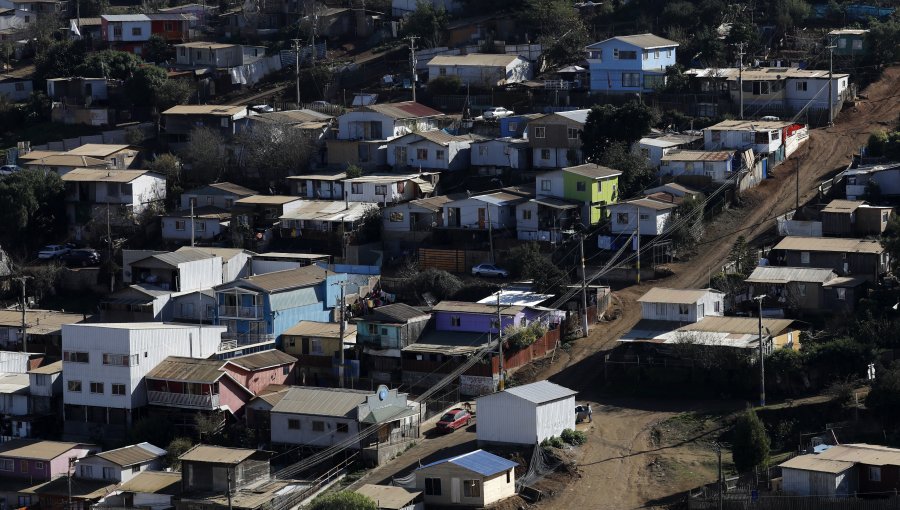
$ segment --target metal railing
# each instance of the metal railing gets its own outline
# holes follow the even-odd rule
[[[220,305],[218,309],[219,317],[226,318],[240,318],[263,319],[265,314],[263,306],[242,306]]]
[[[219,407],[219,394],[205,395],[186,394],[156,391],[148,391],[148,402],[152,404],[203,409],[213,409]]]
[[[240,333],[226,332],[221,335],[222,341],[219,348],[223,349],[234,348],[238,346],[256,344],[258,343],[275,342],[275,335],[250,333]]]

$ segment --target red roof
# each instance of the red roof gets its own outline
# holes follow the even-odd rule
[[[376,104],[365,107],[368,110],[378,112],[396,119],[426,117],[439,116],[444,115],[440,112],[417,102],[409,101],[404,102]]]

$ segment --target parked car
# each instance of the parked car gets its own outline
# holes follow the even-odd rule
[[[19,166],[13,165],[4,165],[0,167],[0,176],[7,176],[12,174],[20,170]]]
[[[47,260],[55,259],[69,252],[70,248],[65,245],[55,245],[47,245],[42,248],[38,253],[38,259]]]
[[[459,408],[454,408],[443,415],[436,425],[436,429],[441,432],[451,432],[459,428],[467,426],[472,418],[471,414],[467,411]]]
[[[514,114],[514,112],[503,107],[495,107],[484,110],[482,115],[484,119],[498,119],[510,116]]]
[[[488,263],[483,263],[473,267],[471,271],[473,276],[492,276],[502,278],[507,278],[509,275],[509,271],[507,270]]]
[[[70,266],[76,266],[85,267],[99,264],[101,259],[100,255],[96,250],[90,249],[74,249],[65,254],[60,257],[60,261]]]
[[[269,113],[277,111],[273,107],[266,104],[260,104],[262,105],[257,105],[251,106],[251,110],[258,113]]]

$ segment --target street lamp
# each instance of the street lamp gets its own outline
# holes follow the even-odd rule
[[[760,407],[765,407],[766,403],[765,396],[765,381],[764,358],[764,345],[762,333],[762,302],[766,295],[762,294],[752,298],[758,303],[758,329],[759,351],[760,379]]]

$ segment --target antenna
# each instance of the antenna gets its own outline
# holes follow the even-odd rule
[[[416,103],[416,95],[417,75],[416,71],[417,61],[415,51],[416,53],[415,40],[419,38],[416,36],[409,36],[410,61],[412,78],[411,82],[412,88],[412,101]]]

